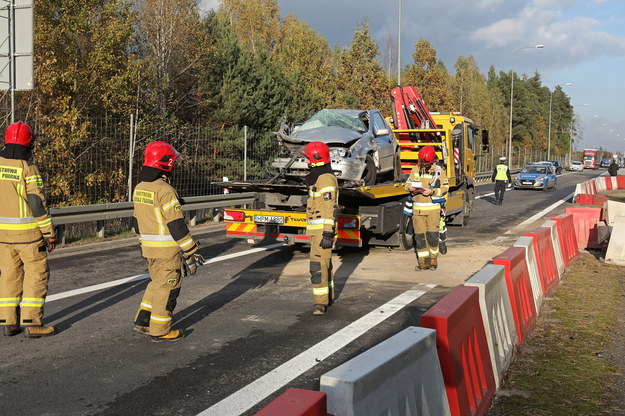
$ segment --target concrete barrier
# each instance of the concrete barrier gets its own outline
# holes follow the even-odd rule
[[[619,265],[621,266],[625,266],[625,216],[619,216],[614,219],[612,231],[608,245],[605,258],[606,263]]]
[[[584,194],[584,190],[583,189],[584,187],[582,183],[577,183],[576,186],[573,197],[572,201],[575,202],[578,195],[583,194]]]
[[[542,227],[549,228],[551,232],[551,236],[558,273],[560,278],[562,277],[565,268],[564,263],[559,235],[557,231],[557,225],[556,221],[552,220],[546,220],[542,225]]]
[[[533,238],[528,236],[523,236],[518,238],[516,242],[512,245],[515,247],[523,247],[525,250],[525,257],[530,278],[531,285],[535,307],[537,313],[539,312],[542,302],[544,296],[542,286],[540,279],[540,274],[538,270],[538,264],[534,250],[533,242]]]
[[[552,218],[557,224],[557,230],[560,238],[561,246],[565,268],[569,266],[579,255],[579,250],[576,237],[572,214],[568,213],[569,214],[562,214]]]
[[[298,389],[288,389],[265,407],[253,416],[328,416],[326,405],[326,394],[322,392]]]
[[[597,193],[604,192],[605,192],[606,188],[606,178],[604,177],[599,177],[594,179],[595,184]]]
[[[597,224],[602,218],[602,208],[598,207],[567,207],[564,212],[573,214],[573,221],[579,250],[583,250],[587,248],[602,248],[597,242]]]
[[[611,226],[614,225],[615,218],[621,216],[625,216],[625,203],[611,200],[607,200],[607,224]]]
[[[503,265],[487,264],[478,272],[465,282],[465,286],[474,286],[478,288],[481,313],[489,349],[497,390],[506,371],[511,363],[515,347],[518,343],[515,324],[505,280],[505,269]]]
[[[421,325],[436,330],[437,349],[446,389],[451,414],[455,416],[467,416],[482,415],[486,413],[493,401],[496,388],[495,379],[479,304],[479,291],[478,287],[457,286],[421,316]]]
[[[505,275],[507,287],[516,328],[519,345],[521,345],[531,330],[535,325],[537,316],[529,274],[525,257],[525,249],[521,247],[511,247],[493,259],[493,263],[505,266]]]
[[[436,332],[431,329],[416,327],[409,327],[325,374],[320,378],[320,390],[327,394],[328,410],[330,414],[344,416],[369,416],[386,415],[390,416],[413,415],[450,415],[450,410],[436,349]]]
[[[552,242],[551,237],[551,229],[543,227],[539,227],[525,234],[525,236],[532,237],[533,239],[535,256],[537,260],[539,274],[542,286],[544,296],[547,296],[551,291],[551,290],[559,284],[559,275]]]

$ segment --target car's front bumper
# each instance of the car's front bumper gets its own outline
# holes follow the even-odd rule
[[[545,181],[541,179],[540,180],[528,179],[514,179],[513,181],[513,185],[515,189],[543,189],[545,185]]]
[[[331,159],[331,165],[332,169],[338,179],[349,181],[356,181],[360,180],[365,169],[365,162],[361,160],[352,158],[346,158],[342,159]],[[310,171],[306,159],[302,158],[298,158],[288,169],[286,172],[286,176],[299,177],[305,177]],[[283,170],[290,160],[290,158],[284,157],[276,157],[272,163],[272,167],[278,169]]]

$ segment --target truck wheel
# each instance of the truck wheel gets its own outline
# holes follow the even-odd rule
[[[396,154],[395,158],[394,167],[394,175],[393,180],[398,182],[402,180],[402,175],[401,160],[399,154]]]
[[[462,220],[462,224],[463,226],[467,226],[469,222],[471,211],[472,213],[472,208],[474,200],[474,196],[473,198],[474,193],[473,189],[468,189],[465,193],[465,198],[463,206]]]
[[[375,185],[377,178],[377,173],[376,169],[375,164],[372,157],[368,155],[365,160],[366,167],[365,168],[362,179],[363,179],[364,185],[368,186]]]
[[[399,237],[400,245],[400,249],[407,250],[411,249],[414,244],[413,233],[412,218],[402,212],[400,216],[400,227],[399,231],[400,235]]]

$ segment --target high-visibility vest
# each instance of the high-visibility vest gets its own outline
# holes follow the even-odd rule
[[[507,175],[508,170],[508,166],[503,164],[500,164],[496,166],[497,172],[495,179],[496,180],[508,180],[508,173]]]

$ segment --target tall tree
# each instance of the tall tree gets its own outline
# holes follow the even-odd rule
[[[124,156],[116,152],[113,138],[105,133],[92,138],[94,118],[125,115],[133,105],[137,64],[134,39],[134,15],[131,2],[124,0],[60,0],[35,2],[35,46],[34,63],[35,67],[34,114],[37,124],[39,149],[36,155],[43,171],[51,175],[47,182],[51,184],[51,199],[53,203],[60,200],[72,203],[88,203],[88,188],[107,183],[113,193],[99,196],[106,200],[114,200],[126,191],[122,187],[124,172],[111,172],[107,165],[99,166],[87,179],[80,169],[81,165],[93,162],[87,158],[93,155],[92,151],[108,150],[109,161]]]
[[[143,63],[140,82],[143,108],[146,113],[165,118],[173,116],[183,120],[193,119],[195,107],[194,95],[198,80],[198,73],[205,51],[202,46],[204,42],[200,28],[199,11],[195,0],[142,0],[140,4],[139,22],[143,51]]]
[[[350,47],[342,52],[338,59],[337,81],[339,90],[343,92],[344,102],[347,106],[357,108],[378,108],[384,112],[389,111],[388,84],[382,67],[379,61],[379,50],[370,33],[368,23],[364,21],[356,28]]]
[[[405,84],[415,86],[425,101],[430,111],[454,111],[452,98],[450,92],[450,77],[447,70],[442,62],[437,57],[436,51],[427,40],[420,38],[415,45],[415,51],[413,54],[413,62],[406,70],[403,78]]]
[[[336,84],[333,75],[333,55],[328,45],[327,40],[318,34],[307,24],[298,19],[293,15],[287,15],[281,27],[280,41],[275,51],[275,60],[282,64],[287,74],[300,79],[303,85],[299,86],[293,85],[293,88],[300,87],[310,92],[310,101],[305,100],[306,97],[298,97],[297,102],[301,110],[292,117],[300,118],[315,110],[333,105],[336,94]]]
[[[255,58],[261,50],[268,50],[272,53],[279,36],[279,8],[277,0],[222,0],[221,11],[227,15],[230,23],[234,28],[243,46],[249,49]]]

